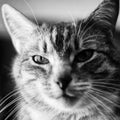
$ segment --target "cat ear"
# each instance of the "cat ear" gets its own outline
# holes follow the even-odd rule
[[[102,26],[100,27],[104,27],[112,30],[112,32],[114,31],[116,23],[118,17],[119,9],[119,0],[103,0],[103,1],[91,15],[90,18],[93,18],[91,19],[95,20],[95,22],[99,24],[100,25]]]
[[[19,54],[20,52],[21,54],[22,49],[24,48],[25,42],[29,42],[31,34],[35,28],[38,26],[36,25],[29,20],[22,14],[14,8],[9,5],[5,4],[2,7],[2,15],[4,22],[9,34],[10,34],[10,36],[12,39],[14,46]]]

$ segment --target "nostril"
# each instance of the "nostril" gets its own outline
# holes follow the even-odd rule
[[[63,91],[67,88],[69,84],[72,79],[71,77],[66,75],[67,76],[62,76],[58,79],[57,83],[59,86]]]
[[[59,81],[57,81],[58,86],[61,88],[63,87],[61,82]]]

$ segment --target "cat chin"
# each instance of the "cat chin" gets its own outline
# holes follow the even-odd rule
[[[93,105],[91,104],[84,106],[82,106],[82,102],[81,102],[76,99],[77,100],[73,100],[73,102],[68,99],[70,98],[64,98],[62,97],[57,99],[49,98],[47,96],[44,98],[44,102],[55,112],[52,114],[59,113],[57,114],[62,114],[62,113],[70,115],[74,114],[75,115],[80,116],[80,118],[87,116],[92,116],[94,114],[94,110],[95,110]]]
[[[85,105],[83,105],[82,100],[78,98],[74,97],[66,96],[68,95],[63,95],[60,97],[56,98],[48,96],[44,94],[42,94],[42,96],[44,100],[44,102],[50,106],[51,107],[55,109],[59,110],[63,112],[63,111],[66,112],[74,112],[72,111],[77,112],[81,109],[83,109],[87,106]]]

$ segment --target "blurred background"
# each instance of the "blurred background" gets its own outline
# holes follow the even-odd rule
[[[83,18],[89,15],[98,5],[102,0],[0,0],[0,9],[2,5],[6,3],[11,5],[26,15],[27,17],[35,22],[34,16],[38,21],[38,22],[42,20],[65,21],[72,21],[77,18]],[[4,24],[2,20],[2,16],[0,11],[0,96],[1,98],[5,96],[8,93],[13,90],[14,86],[14,84],[10,76],[11,66],[12,60],[16,53],[13,47],[9,36],[4,26]],[[120,40],[119,42],[120,36],[120,16],[119,16],[116,27],[116,33],[115,38],[116,36],[116,40],[115,42],[118,48],[119,48],[120,44]],[[10,112],[7,110],[5,111],[3,111],[1,115],[0,113],[0,120],[3,120],[3,116],[4,118]],[[13,119],[11,118],[7,119],[9,120]],[[1,111],[1,107],[0,105],[0,109]],[[6,101],[9,102],[9,101],[10,100]]]

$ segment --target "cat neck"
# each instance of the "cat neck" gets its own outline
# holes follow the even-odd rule
[[[20,119],[25,120],[40,120],[41,117],[42,119],[43,120],[52,120],[53,116],[54,115],[52,115],[47,112],[43,111],[39,111],[34,108],[31,106],[22,101],[20,104],[21,106],[20,112],[19,110],[18,115],[18,120],[22,120]]]
[[[54,113],[51,113],[53,114],[43,111],[41,111],[37,110],[28,104],[26,104],[26,103],[22,101],[20,104],[22,108],[18,113],[18,120],[22,120],[20,119],[25,120],[40,120],[42,117],[42,120],[61,120],[61,118],[57,117],[56,118]],[[84,118],[80,118],[79,114],[76,118],[70,117],[70,119],[68,120],[80,120],[78,119],[85,120],[97,120],[95,119],[100,120],[110,120],[107,118],[105,117],[104,119],[103,116],[99,114],[98,116],[97,113],[95,117],[95,115],[88,117]],[[63,117],[62,120],[67,120],[67,118]],[[111,120],[111,117],[110,119]]]

